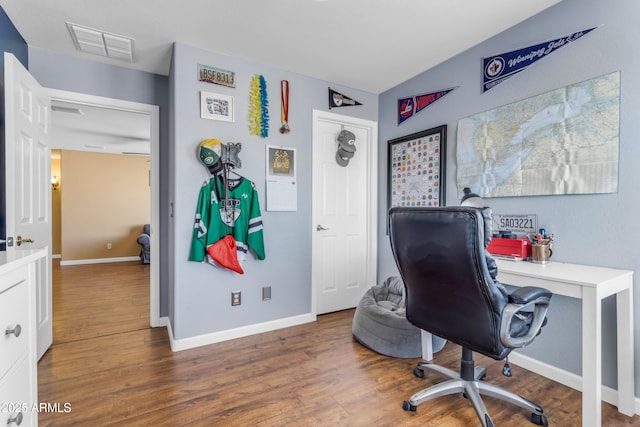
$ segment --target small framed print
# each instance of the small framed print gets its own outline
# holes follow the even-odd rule
[[[234,100],[233,96],[232,96],[202,91],[200,92],[201,112],[201,118],[206,119],[230,122],[234,122]]]
[[[437,127],[388,141],[388,208],[399,206],[417,207],[426,206],[445,206],[446,148],[446,137],[447,125]]]

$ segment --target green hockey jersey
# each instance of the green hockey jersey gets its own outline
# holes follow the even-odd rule
[[[245,260],[249,247],[261,261],[265,258],[262,221],[257,191],[253,183],[245,178],[233,181],[229,179],[229,189],[225,192],[221,177],[214,177],[204,182],[200,190],[196,213],[189,261],[204,261],[206,257],[210,263],[211,261],[207,254],[207,248],[227,235],[233,235],[236,242],[238,259],[240,261]]]

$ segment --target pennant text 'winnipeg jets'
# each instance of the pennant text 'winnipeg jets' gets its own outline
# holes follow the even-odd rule
[[[598,27],[588,29],[570,34],[566,36],[534,45],[512,51],[491,56],[483,59],[483,86],[482,91],[485,92],[494,87],[515,74],[525,69],[538,60],[549,55],[559,49],[589,33]]]

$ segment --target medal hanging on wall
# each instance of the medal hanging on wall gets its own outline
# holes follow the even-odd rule
[[[283,134],[289,134],[290,130],[288,123],[289,98],[289,84],[287,80],[281,80],[281,119],[282,125],[279,130]]]

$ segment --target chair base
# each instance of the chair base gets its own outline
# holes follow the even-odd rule
[[[548,422],[543,410],[539,405],[505,389],[483,381],[487,371],[483,366],[474,367],[471,351],[463,348],[463,355],[460,374],[447,368],[426,362],[420,362],[414,370],[414,374],[419,377],[423,377],[425,371],[433,372],[450,379],[444,382],[422,390],[411,396],[409,400],[403,402],[403,409],[407,411],[415,411],[417,406],[431,399],[451,394],[462,393],[470,400],[483,427],[494,427],[494,424],[482,400],[481,395],[485,395],[506,401],[525,409],[532,411],[530,421],[536,425],[548,426]]]

